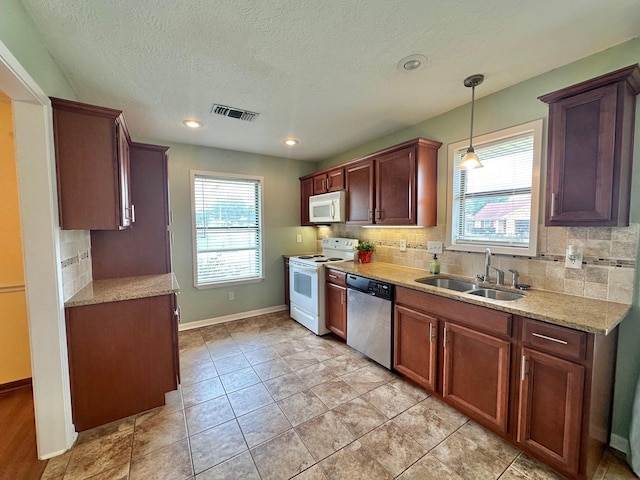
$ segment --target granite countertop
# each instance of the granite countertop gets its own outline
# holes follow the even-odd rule
[[[424,270],[380,262],[373,262],[366,264],[355,262],[337,262],[331,264],[330,268],[374,279],[388,282],[396,285],[478,305],[583,331],[607,335],[624,319],[632,306],[628,305],[541,290],[516,291],[526,297],[513,301],[505,301],[495,300],[419,283],[415,279],[433,276]],[[473,281],[469,279],[453,275],[441,274],[443,276]],[[496,287],[506,290],[515,291],[509,287]],[[486,284],[491,288],[496,288],[495,284]]]
[[[93,281],[78,292],[65,303],[65,308],[127,300],[171,294],[179,292],[179,285],[173,273],[164,274],[150,275],[119,278]]]

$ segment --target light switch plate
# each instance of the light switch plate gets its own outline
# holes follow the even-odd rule
[[[301,234],[297,234],[296,237],[296,241],[297,243],[301,243],[302,242],[302,238]]]
[[[407,244],[406,240],[402,239],[404,240],[400,240],[400,247],[399,247],[401,252],[405,252],[407,249]]]
[[[427,253],[437,254],[441,254],[443,250],[443,246],[442,242],[431,241],[427,241]]]

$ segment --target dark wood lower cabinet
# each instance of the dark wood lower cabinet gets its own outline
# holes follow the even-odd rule
[[[327,269],[326,275],[325,292],[325,324],[327,329],[346,341],[347,335],[347,301],[346,274],[343,272]]]
[[[605,336],[567,328],[401,287],[396,287],[394,329],[394,368],[402,375],[569,479],[584,480],[592,478],[609,442],[618,328]]]
[[[437,355],[438,319],[431,316],[397,304],[395,308],[394,321],[394,368],[399,372],[409,378],[429,392],[435,392],[437,385]]]
[[[517,442],[526,446],[548,462],[570,471],[577,471],[580,451],[580,440],[585,370],[583,366],[527,348],[523,348],[521,357],[522,367],[518,412]]]
[[[71,385],[73,420],[77,430],[82,431],[165,404],[165,393],[177,389],[178,375],[176,319],[174,312],[174,294],[138,299],[66,308],[68,354]]]
[[[444,329],[443,397],[450,403],[463,411],[483,420],[483,424],[489,424],[502,434],[507,432],[508,405],[509,401],[510,342],[446,321]]]

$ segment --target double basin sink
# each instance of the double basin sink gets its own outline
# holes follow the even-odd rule
[[[416,282],[437,287],[465,293],[477,296],[496,300],[511,301],[522,298],[526,295],[490,288],[482,288],[471,282],[449,278],[433,277],[429,277],[425,278],[420,278],[415,280]]]

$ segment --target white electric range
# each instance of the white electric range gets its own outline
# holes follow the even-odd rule
[[[289,258],[290,300],[290,314],[293,319],[313,332],[317,335],[322,335],[330,333],[325,324],[325,266],[335,262],[354,261],[358,240],[346,238],[327,237],[322,240],[322,254],[297,256]]]

